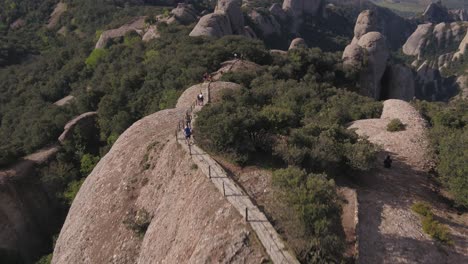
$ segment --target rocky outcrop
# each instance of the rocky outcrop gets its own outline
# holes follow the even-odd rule
[[[434,2],[430,4],[429,4],[424,12],[422,16],[425,20],[425,21],[433,23],[450,22],[452,21],[452,18],[449,13],[446,7],[441,4],[443,3],[439,2]]]
[[[307,45],[307,44],[304,39],[301,38],[297,38],[293,40],[292,41],[290,45],[289,50],[305,48],[309,47]]]
[[[426,100],[431,101],[447,101],[458,93],[458,87],[455,77],[445,78],[443,77],[438,69],[433,67],[426,61],[417,69],[416,82],[416,88],[415,93],[417,98]]]
[[[175,19],[181,23],[182,24],[188,24],[192,23],[196,21],[198,16],[197,15],[196,11],[193,7],[192,5],[187,4],[183,3],[179,3],[176,8],[171,11],[171,13]]]
[[[464,9],[456,9],[452,10],[449,10],[449,12],[452,18],[456,21],[468,21],[468,10]]]
[[[76,127],[78,126],[87,128],[95,126],[95,119],[97,116],[97,112],[89,112],[80,115],[67,123],[64,128],[64,132],[62,133],[58,139],[58,141],[62,144],[63,144],[73,136],[73,133]]]
[[[74,102],[75,97],[71,95],[69,95],[55,102],[54,105],[59,106],[59,107],[64,106],[70,104],[73,100]]]
[[[359,15],[355,25],[353,43],[357,43],[360,38],[367,33],[375,31],[379,32],[385,36],[389,46],[392,50],[396,50],[400,49],[416,27],[413,23],[397,15],[386,9],[376,7],[372,7],[374,8],[362,11]]]
[[[386,68],[390,53],[384,36],[378,32],[369,32],[361,37],[357,43],[351,43],[345,50],[343,54],[343,62],[346,67],[350,67],[360,72],[361,94],[377,99],[377,100],[381,98],[382,87],[381,86],[381,81]]]
[[[230,23],[233,34],[242,35],[244,32],[244,17],[241,9],[242,1],[243,0],[218,0],[218,2],[215,9],[215,13],[225,14],[228,18]]]
[[[256,29],[260,32],[263,37],[266,37],[272,35],[280,35],[281,33],[281,26],[277,21],[273,15],[269,14],[262,14],[255,10],[252,10],[249,14],[249,16],[251,20],[255,25]]]
[[[424,24],[418,25],[418,26],[415,32],[409,37],[407,41],[404,45],[403,47],[403,51],[406,55],[415,56],[419,55],[421,51],[425,44],[425,38],[429,33],[432,29],[432,24],[430,23],[426,23],[428,24]]]
[[[456,59],[458,59],[464,56],[466,51],[468,48],[468,30],[464,38],[461,42],[459,46],[458,51],[454,54],[453,58]]]
[[[202,17],[197,24],[190,34],[190,36],[195,37],[200,36],[221,37],[227,35],[232,35],[233,33],[230,23],[229,18],[224,14],[215,13],[211,13]]]
[[[16,20],[11,24],[10,25],[10,29],[12,30],[16,30],[21,28],[26,25],[26,21],[23,19],[20,18]]]
[[[6,169],[0,169],[0,255],[6,252],[11,256],[15,256],[17,260],[10,263],[34,263],[40,255],[46,254],[49,247],[50,237],[53,235],[60,223],[56,206],[51,203],[46,192],[43,188],[37,174],[36,167],[47,162],[55,156],[58,151],[58,146],[51,146],[26,157],[10,167]],[[0,262],[7,261],[1,255]]]
[[[201,36],[216,37],[221,37],[227,35],[233,35],[233,34],[251,37],[255,35],[250,28],[246,29],[243,15],[241,8],[241,0],[219,0],[214,13],[208,14],[202,17],[189,35],[193,37]]]
[[[145,21],[145,17],[139,17],[134,19],[130,22],[116,29],[109,30],[105,31],[101,34],[99,39],[95,46],[96,49],[100,49],[104,48],[108,45],[109,41],[116,38],[125,36],[128,33],[132,32],[136,32],[140,34],[143,34],[143,30],[146,26]]]
[[[67,4],[62,2],[59,2],[56,6],[54,10],[50,16],[50,18],[47,25],[45,26],[49,29],[51,29],[55,27],[58,23],[60,19],[60,18],[67,9]]]
[[[161,35],[160,34],[156,25],[152,25],[150,26],[149,26],[142,38],[142,41],[146,42],[151,41],[151,40],[160,38]]]
[[[398,99],[408,101],[412,100],[415,96],[415,83],[414,74],[413,70],[406,66],[401,64],[388,66],[384,75],[382,83],[383,85],[383,89],[381,97],[383,99]]]
[[[322,0],[284,0],[283,5],[283,9],[293,17],[296,18],[305,15],[315,16],[319,14],[324,5],[324,1]]]
[[[259,65],[253,62],[245,60],[241,60],[235,59],[236,60],[231,60],[221,63],[221,67],[215,72],[212,75],[213,80],[217,81],[217,80],[221,79],[222,76],[227,73],[234,72],[239,73],[237,72],[252,73],[257,73],[261,71],[262,67]]]
[[[201,170],[194,167],[192,158],[177,144],[174,133],[178,121],[182,118],[198,93],[207,88],[207,84],[190,87],[181,97],[175,109],[164,110],[149,116],[137,122],[121,135],[107,155],[103,157],[85,181],[73,203],[55,246],[52,263],[58,264],[73,263],[248,263],[260,263],[265,256],[261,249],[252,240],[251,230],[236,210],[219,192]],[[219,82],[211,84],[211,91],[215,99],[224,88],[230,88],[238,85]]]
[[[278,3],[274,3],[269,9],[270,13],[276,18],[280,21],[286,21],[287,19],[287,13],[283,10],[281,5]]]

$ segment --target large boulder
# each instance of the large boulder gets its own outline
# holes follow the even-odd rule
[[[249,14],[249,16],[252,21],[255,25],[258,30],[260,31],[262,36],[265,37],[272,35],[280,35],[281,33],[281,27],[273,15],[269,14],[262,14],[256,11],[257,10],[252,10]]]
[[[441,4],[441,2],[434,2],[430,4],[429,4],[423,14],[423,18],[428,22],[435,23],[447,22],[451,22],[452,21],[452,17],[449,13],[446,7]]]
[[[242,4],[242,0],[219,0],[217,4],[215,9],[215,13],[222,13],[226,14],[229,19],[231,27],[231,29],[234,35],[235,34],[242,35],[244,31],[244,19],[243,14],[241,8]]]
[[[195,22],[197,19],[197,15],[196,11],[193,7],[192,5],[187,4],[183,3],[179,3],[176,8],[171,11],[171,13],[177,21],[178,21],[182,24],[189,24]]]
[[[305,48],[309,47],[307,45],[307,44],[304,39],[301,38],[297,38],[293,40],[292,41],[290,45],[289,50]]]
[[[343,53],[343,57],[342,57],[344,65],[349,68],[357,70],[360,70],[362,66],[363,61],[364,51],[357,43],[352,43],[346,47]]]
[[[458,51],[455,53],[453,58],[456,59],[458,59],[464,56],[465,53],[468,48],[468,30],[464,38],[461,42],[459,46]]]
[[[219,13],[212,13],[202,17],[197,24],[190,34],[190,36],[194,37],[199,36],[203,36],[220,37],[233,34],[229,18],[225,14]]]
[[[323,7],[324,1],[322,0],[285,0],[283,3],[283,10],[284,10],[289,13],[294,17],[302,16],[303,15],[307,15],[316,16]]]
[[[274,16],[281,21],[286,21],[287,19],[287,13],[283,10],[281,5],[278,3],[274,3],[269,9],[270,13]]]
[[[432,30],[433,24],[431,23],[426,23],[428,24],[424,24],[418,25],[418,26],[415,32],[409,37],[407,41],[404,45],[403,47],[403,51],[406,55],[415,56],[419,55],[421,50],[424,46],[425,45],[426,37],[430,32]]]
[[[413,70],[406,66],[402,64],[388,66],[386,71],[382,82],[384,86],[382,93],[382,98],[387,99],[398,99],[408,101],[413,99],[415,95],[415,81],[414,74]]]
[[[386,37],[389,47],[393,50],[399,50],[417,26],[414,23],[399,16],[386,9],[378,7],[372,7],[372,8],[362,11],[359,15],[355,25],[353,42],[356,43],[361,37],[367,33],[375,31],[382,33]]]
[[[355,39],[359,40],[362,36],[369,32],[375,31],[379,31],[378,23],[378,18],[376,12],[371,10],[365,10],[360,13],[356,22],[354,30],[354,35]]]
[[[418,98],[430,101],[447,101],[458,93],[458,87],[455,77],[445,78],[441,75],[440,71],[436,68],[431,66],[431,65],[427,60],[417,69],[415,94],[417,98]]]
[[[108,44],[110,40],[121,37],[125,36],[128,33],[132,32],[136,32],[140,34],[143,34],[143,30],[145,29],[146,25],[145,21],[145,17],[137,17],[128,23],[118,28],[105,31],[101,34],[99,39],[95,46],[96,49],[100,49],[105,48]]]
[[[359,46],[365,50],[364,66],[361,72],[361,93],[367,96],[377,99],[381,99],[381,81],[387,65],[390,54],[385,37],[380,32],[369,32],[361,37],[358,43]]]

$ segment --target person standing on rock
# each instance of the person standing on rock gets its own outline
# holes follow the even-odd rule
[[[200,92],[200,93],[197,97],[197,99],[198,105],[203,106],[204,101],[204,97],[202,92]]]
[[[187,112],[185,118],[186,127],[187,127],[191,128],[191,124],[192,118],[189,112]]]
[[[384,161],[384,167],[387,168],[391,168],[392,162],[393,162],[390,156],[391,155],[387,155]]]
[[[190,145],[190,142],[192,133],[192,129],[189,127],[187,125],[184,129],[184,133],[187,144]]]

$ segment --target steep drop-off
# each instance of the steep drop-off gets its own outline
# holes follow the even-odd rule
[[[201,91],[205,92],[207,84],[190,87],[181,97],[176,109],[165,110],[149,116],[137,122],[121,135],[111,150],[99,163],[84,183],[73,203],[57,242],[52,263],[226,263],[260,263],[265,256],[243,219],[193,163],[190,158],[175,141],[176,124],[184,115],[188,107],[194,102],[196,94]],[[211,84],[212,97],[216,98],[219,91],[225,88],[235,88],[239,86],[229,83],[218,82]],[[148,225],[146,230],[142,222]]]

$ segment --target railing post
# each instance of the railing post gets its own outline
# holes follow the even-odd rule
[[[192,156],[191,147],[190,141],[189,143],[188,141],[189,152],[190,156]]]
[[[247,223],[248,221],[248,209],[246,206],[245,211],[245,219]]]
[[[209,166],[209,177],[211,180],[211,166]]]
[[[210,88],[211,82],[209,82],[207,90],[207,103],[211,103],[211,95]]]
[[[223,180],[223,186],[222,184],[223,190],[223,196],[226,196],[225,188],[225,184]]]

